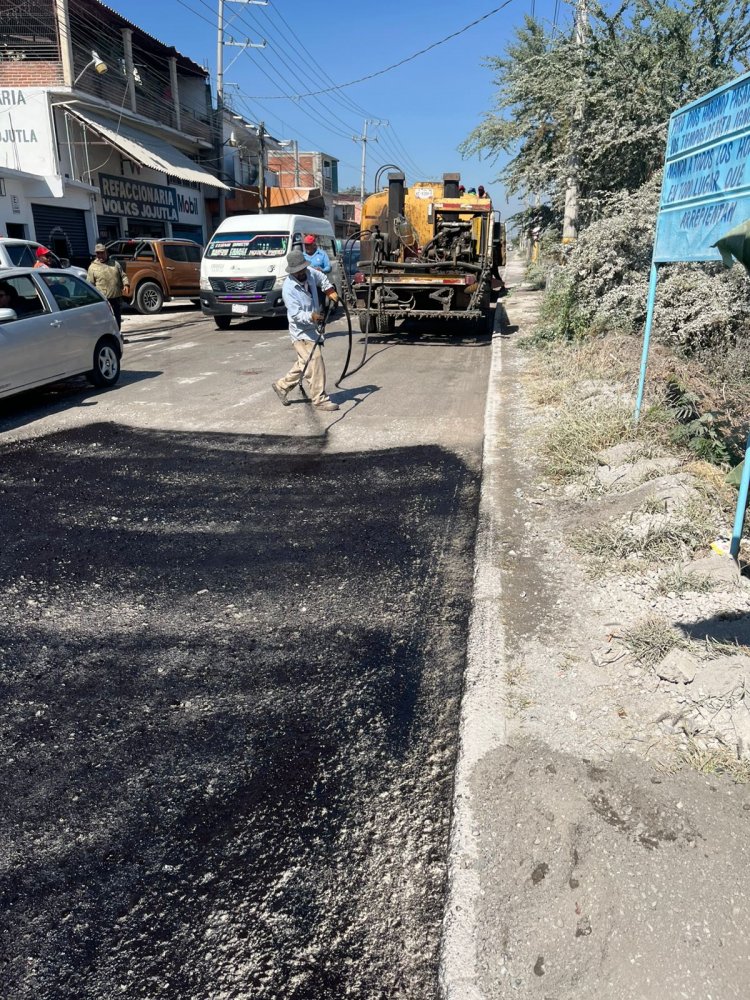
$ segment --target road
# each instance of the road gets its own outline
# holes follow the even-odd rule
[[[269,387],[293,359],[286,329],[247,321],[221,333],[197,312],[179,305],[150,320],[128,316],[123,378],[114,391],[96,392],[78,381],[0,403],[0,479],[3,536],[0,591],[4,774],[0,794],[5,830],[0,855],[3,956],[0,993],[7,1000],[146,998],[434,998],[473,560],[490,339],[423,327],[372,344],[366,367],[334,390],[347,345],[343,323],[335,324],[326,346],[330,390],[342,410],[324,415],[301,400],[282,408]]]

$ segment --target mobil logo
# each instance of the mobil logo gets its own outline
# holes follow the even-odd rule
[[[199,213],[199,201],[197,196],[183,194],[178,192],[177,199],[179,212],[184,214],[197,216]]]

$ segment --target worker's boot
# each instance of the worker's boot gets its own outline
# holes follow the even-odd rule
[[[335,411],[339,410],[339,405],[332,401],[333,400],[328,399],[316,404],[316,408],[326,411]]]
[[[272,383],[273,390],[281,401],[282,405],[287,406],[291,405],[290,401],[287,397],[288,393],[281,389],[277,382]]]

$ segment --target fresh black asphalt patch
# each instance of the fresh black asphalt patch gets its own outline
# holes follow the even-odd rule
[[[437,997],[436,977],[478,497],[478,476],[454,455],[434,446],[329,455],[316,440],[157,432],[101,424],[4,446],[0,454],[1,785],[0,902],[2,926],[0,993],[5,1000],[204,1000],[231,998],[318,1000]]]

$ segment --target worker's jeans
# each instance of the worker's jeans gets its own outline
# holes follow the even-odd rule
[[[321,404],[329,399],[325,391],[326,373],[321,348],[320,344],[314,348],[314,353],[305,373],[305,380],[309,387],[309,394],[313,404]],[[293,345],[297,355],[296,363],[284,377],[279,380],[278,386],[282,391],[287,392],[299,384],[302,370],[314,346],[312,341],[304,340],[294,340]]]

